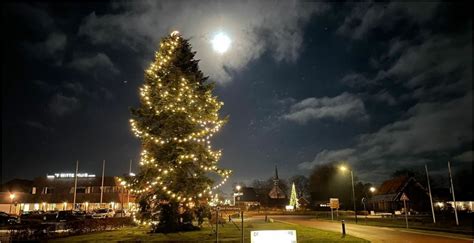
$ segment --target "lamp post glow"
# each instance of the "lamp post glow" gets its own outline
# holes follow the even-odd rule
[[[350,170],[351,177],[352,191],[353,203],[354,209],[355,221],[357,224],[357,212],[356,207],[355,194],[354,181],[353,176],[353,172],[354,171]],[[344,166],[340,166],[340,170],[342,171],[346,171],[349,170],[348,168]]]
[[[238,184],[235,188],[237,192],[235,193],[234,194],[234,207],[236,203],[236,196],[239,196],[243,194],[241,193],[240,192],[241,186],[239,185]]]
[[[9,196],[11,201],[10,206],[10,210],[9,208],[10,215],[11,213],[13,201],[16,196],[14,193],[11,193]]]
[[[376,188],[374,187],[370,187],[369,189],[371,193],[374,193],[376,190]]]

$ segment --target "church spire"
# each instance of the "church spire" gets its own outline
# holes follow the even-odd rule
[[[279,185],[279,181],[278,172],[277,166],[275,164],[275,174],[273,178],[274,185],[272,189],[269,193],[269,197],[272,199],[282,199],[286,198],[286,196],[284,192],[281,189]]]
[[[275,164],[275,179],[278,180],[279,179],[278,174],[277,166]]]

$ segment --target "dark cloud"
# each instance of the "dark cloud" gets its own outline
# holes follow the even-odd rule
[[[351,87],[363,87],[371,85],[375,84],[374,83],[374,82],[366,77],[362,74],[358,73],[352,73],[348,74],[341,79],[341,83],[342,83]]]
[[[361,135],[354,146],[347,148],[332,150],[324,150],[316,155],[314,161],[301,163],[300,168],[308,169],[317,164],[325,163],[344,160],[348,161],[365,173],[368,170],[375,170],[379,169],[381,172],[387,169],[386,166],[390,164],[395,167],[419,165],[419,161],[424,162],[431,161],[431,155],[444,151],[451,151],[467,144],[472,143],[472,119],[472,113],[470,109],[472,106],[472,91],[463,97],[444,103],[419,103],[409,110],[406,118],[389,124],[385,126],[373,133]],[[363,164],[371,163],[373,166],[369,168]],[[396,164],[392,165],[395,157]],[[408,163],[403,165],[402,161]]]
[[[381,91],[374,95],[374,98],[379,101],[387,103],[387,104],[392,106],[396,104],[397,102],[395,98],[391,95],[389,91],[385,90],[381,90]]]
[[[291,106],[291,108],[289,112],[283,116],[285,119],[303,124],[311,120],[318,120],[327,118],[337,120],[344,120],[352,118],[355,120],[364,120],[368,119],[368,114],[366,113],[363,101],[355,95],[348,93],[343,93],[340,95],[335,97],[309,98],[303,100]]]
[[[32,128],[38,129],[42,131],[53,131],[54,129],[50,127],[45,125],[42,123],[38,121],[32,121],[31,120],[23,122],[28,126]]]
[[[396,27],[398,23],[408,19],[408,23],[415,24],[421,24],[431,19],[435,14],[439,5],[439,2],[425,2],[421,3],[413,2],[364,2],[360,3],[348,3],[353,6],[349,14],[345,18],[343,24],[338,28],[337,33],[355,39],[363,39],[369,32],[376,30],[382,30],[382,32],[390,32]],[[407,28],[406,22],[404,28]]]
[[[80,106],[80,102],[76,97],[70,96],[66,96],[60,93],[54,95],[51,99],[49,104],[49,108],[51,113],[57,116],[63,116],[79,108]]]
[[[57,65],[57,66],[62,65],[64,52],[65,47],[67,43],[67,37],[64,33],[54,32],[49,35],[46,40],[42,42],[34,43],[30,43],[28,42],[24,44],[28,52],[34,57],[38,59],[43,61],[52,62],[52,64]]]
[[[67,66],[86,73],[89,72],[99,72],[105,75],[109,73],[115,75],[121,72],[116,68],[114,64],[106,54],[102,53],[97,53],[96,55],[83,57],[77,57],[72,60]]]
[[[446,86],[457,85],[464,86],[464,90],[469,90],[472,86],[472,30],[469,35],[461,36],[457,38],[441,36],[429,36],[422,44],[416,45],[411,45],[405,48],[400,56],[393,65],[386,71],[387,75],[402,82],[409,88],[414,89],[416,98],[428,98],[422,96],[428,96],[432,97],[436,94],[437,98],[445,92],[449,92],[453,90],[446,87],[439,89],[439,86]],[[423,89],[422,93],[417,89]],[[457,88],[455,90],[463,90]]]

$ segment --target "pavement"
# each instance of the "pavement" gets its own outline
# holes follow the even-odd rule
[[[345,225],[346,230],[346,234],[365,239],[374,242],[404,242],[408,243],[415,242],[474,242],[473,238],[465,235],[459,235],[441,232],[413,230],[408,229],[392,228],[385,227],[369,226],[351,223]],[[341,232],[341,222],[336,221],[334,222],[323,220],[317,220],[310,216],[286,215],[268,215],[275,220],[296,224],[308,227],[316,228],[329,231]],[[264,216],[253,216],[257,220],[264,219]]]

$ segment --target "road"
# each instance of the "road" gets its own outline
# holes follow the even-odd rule
[[[404,242],[408,243],[415,242],[474,242],[473,239],[468,236],[462,236],[439,232],[417,231],[405,229],[381,227],[352,224],[346,224],[346,233],[356,237],[362,238],[374,242]],[[270,218],[277,220],[320,229],[330,231],[341,232],[341,223],[322,220],[314,220],[314,217],[308,216],[282,215],[271,215]],[[265,216],[255,216],[254,219],[263,219]]]

